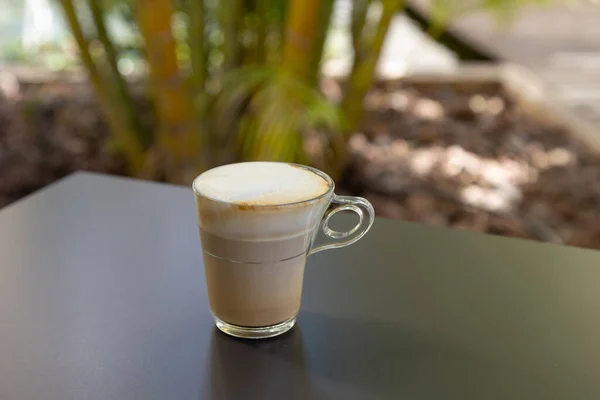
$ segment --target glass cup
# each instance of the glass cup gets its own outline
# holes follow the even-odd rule
[[[217,327],[229,335],[245,338],[266,338],[280,335],[293,327],[300,308],[304,270],[307,257],[319,251],[347,246],[359,240],[370,228],[375,220],[373,206],[365,199],[359,197],[339,196],[334,193],[334,181],[323,172],[311,167],[291,164],[322,177],[328,183],[328,190],[321,195],[299,202],[271,205],[252,205],[231,203],[204,196],[194,180],[194,190],[209,302]],[[341,211],[352,211],[359,217],[356,225],[348,231],[336,231],[329,226],[330,217]]]

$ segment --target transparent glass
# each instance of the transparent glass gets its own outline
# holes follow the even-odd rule
[[[365,199],[359,197],[339,196],[334,194],[335,185],[332,179],[322,171],[302,165],[293,165],[318,175],[327,181],[329,188],[327,192],[317,197],[300,202],[274,205],[253,205],[230,203],[204,196],[193,183],[209,302],[216,325],[222,331],[233,336],[245,338],[265,338],[280,335],[293,327],[300,308],[305,264],[308,255],[324,250],[347,246],[355,242],[368,232],[374,221],[374,211],[372,205]],[[329,221],[337,212],[350,211],[358,214],[358,222],[351,230],[339,232],[330,228]]]

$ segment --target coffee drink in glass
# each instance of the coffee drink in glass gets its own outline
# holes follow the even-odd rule
[[[275,162],[246,162],[217,167],[198,176],[193,183],[210,307],[218,328],[227,334],[247,338],[264,338],[279,335],[292,328],[300,309],[304,271],[307,256],[321,250],[346,246],[357,241],[369,230],[374,220],[374,212],[370,203],[364,198],[335,195],[333,180],[323,172],[307,166]],[[352,211],[359,215],[359,223],[349,231],[339,232],[331,229],[328,224],[330,217],[340,211]]]

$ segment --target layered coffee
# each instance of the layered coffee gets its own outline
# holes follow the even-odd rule
[[[306,255],[333,192],[332,182],[309,169],[283,163],[255,162],[226,165],[206,172],[194,180],[198,218],[209,299],[212,311],[217,318],[229,324],[247,327],[262,327],[275,325],[294,317],[299,312]]]

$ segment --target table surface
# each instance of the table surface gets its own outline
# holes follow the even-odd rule
[[[78,173],[0,211],[0,399],[8,400],[253,399],[307,398],[374,399],[600,399],[600,252],[544,244],[378,219],[369,234],[355,245],[310,256],[306,273],[303,303],[298,325],[285,336],[265,341],[246,341],[228,337],[215,329],[209,312],[191,189],[84,173]]]

